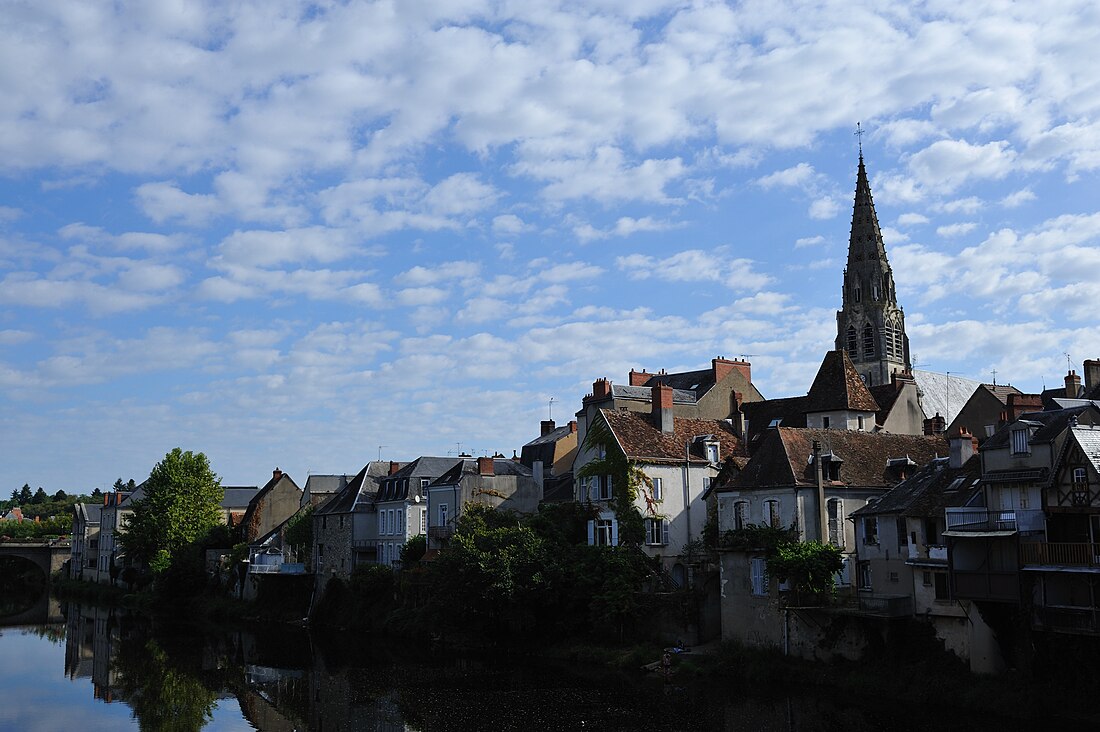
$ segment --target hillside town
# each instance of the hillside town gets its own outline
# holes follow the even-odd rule
[[[368,460],[357,473],[290,475],[273,466],[257,467],[257,486],[224,486],[220,518],[248,548],[239,562],[224,554],[208,558],[209,571],[229,574],[234,595],[251,600],[283,582],[309,577],[318,597],[333,579],[348,580],[359,566],[377,565],[401,572],[403,549],[420,536],[428,563],[454,541],[457,522],[474,504],[528,516],[551,504],[577,504],[587,511],[587,545],[616,546],[633,541],[660,575],[645,591],[683,594],[692,611],[667,632],[691,645],[724,638],[810,659],[857,658],[904,623],[921,623],[974,672],[993,673],[1011,666],[1034,633],[1096,635],[1100,626],[1100,359],[1069,369],[1057,387],[1030,394],[1004,383],[979,383],[913,368],[905,323],[861,151],[859,157],[846,267],[837,277],[843,295],[836,316],[834,349],[823,354],[816,374],[806,374],[806,393],[769,399],[757,389],[748,357],[715,356],[697,370],[672,372],[648,363],[617,378],[592,373],[592,387],[562,424],[550,417],[517,438],[513,455],[423,455],[406,462]],[[144,498],[144,484],[107,492],[101,504],[76,504],[68,573],[74,579],[123,586],[139,574],[118,541],[132,507]],[[843,558],[827,597],[801,594],[792,582],[769,576],[767,546],[744,538],[760,527],[790,531],[797,540],[835,546]],[[304,520],[312,522],[311,545],[304,548],[287,541],[288,528]]]

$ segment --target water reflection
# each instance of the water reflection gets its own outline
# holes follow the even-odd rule
[[[676,680],[671,683],[637,673],[614,673],[594,666],[539,663],[518,654],[495,653],[473,656],[397,641],[358,637],[343,632],[311,633],[299,628],[231,629],[164,624],[139,613],[70,604],[65,625],[43,626],[36,638],[25,632],[21,642],[64,643],[64,654],[53,673],[74,690],[73,681],[87,680],[86,692],[34,712],[40,728],[94,729],[105,709],[128,711],[97,728],[108,729],[133,728],[145,730],[318,730],[430,731],[445,730],[775,730],[807,732],[841,729],[852,732],[887,729],[1012,729],[1013,724],[938,708],[902,709],[886,700],[860,698],[855,694],[812,695],[792,688],[739,688],[729,684]],[[0,670],[0,709],[19,700],[5,696],[4,675]],[[0,658],[10,658],[8,642],[12,632],[0,634]],[[22,725],[6,726],[0,711],[0,729],[24,729]],[[50,680],[30,678],[28,682],[42,687]],[[85,724],[67,722],[83,715]],[[20,645],[20,658],[29,652]]]

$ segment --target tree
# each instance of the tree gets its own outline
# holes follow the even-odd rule
[[[33,494],[28,484],[25,483],[19,493],[19,502],[22,504],[27,504],[31,502]]]
[[[103,494],[101,490],[97,487],[91,492],[91,497],[102,501]]]
[[[126,520],[119,538],[124,548],[131,556],[148,563],[151,569],[158,574],[166,570],[183,549],[205,537],[222,520],[220,504],[225,494],[219,479],[212,471],[207,457],[202,453],[185,452],[178,447],[166,454],[165,458],[155,465],[146,483],[144,496],[133,504],[133,512]]]
[[[124,490],[125,486],[120,476],[114,483],[112,487],[114,491],[119,492]]]
[[[49,500],[49,496],[48,496],[42,487],[38,487],[32,498],[30,502],[33,504],[41,504]]]
[[[51,500],[58,502],[65,501],[68,497],[67,493],[63,490],[59,490],[52,496]]]

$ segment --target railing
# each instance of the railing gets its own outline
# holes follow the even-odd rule
[[[947,529],[955,531],[1038,531],[1043,529],[1043,511],[1035,509],[992,510],[983,508],[956,508],[948,507],[946,513]]]
[[[1022,542],[1020,546],[1021,564],[1026,565],[1045,565],[1068,566],[1100,567],[1100,544],[1090,543],[1061,543],[1039,542]]]
[[[913,615],[912,597],[905,595],[870,595],[860,594],[858,598],[858,606],[860,611],[887,617],[901,617]]]
[[[249,572],[252,574],[305,574],[305,568],[303,563],[294,563],[284,562],[279,564],[254,564],[250,565]]]
[[[1038,628],[1044,630],[1083,633],[1100,633],[1100,610],[1084,608],[1079,609],[1070,608],[1035,607],[1033,614],[1034,625]]]
[[[954,598],[970,600],[984,600],[1014,602],[1019,600],[1019,575],[1015,572],[982,572],[961,571],[956,569],[953,574],[954,588]]]
[[[275,574],[280,572],[281,564],[251,564],[249,568],[249,573],[254,574]]]
[[[454,526],[428,526],[428,536],[433,539],[448,539],[452,537],[454,533]]]

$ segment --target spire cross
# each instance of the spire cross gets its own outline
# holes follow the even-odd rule
[[[861,127],[861,123],[857,121],[857,129],[854,134],[857,138],[860,158],[862,156],[862,136],[864,132]]]
[[[996,381],[996,377],[997,371],[994,367],[994,369],[992,369],[992,382],[993,386],[996,386],[997,382]]]

